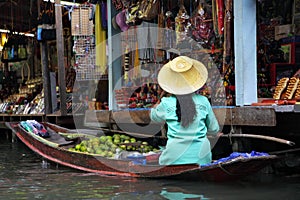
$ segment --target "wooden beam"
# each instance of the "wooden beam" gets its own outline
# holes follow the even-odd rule
[[[220,125],[221,126],[225,125],[244,126],[269,126],[271,127],[276,126],[276,114],[274,108],[250,107],[235,107],[233,108],[214,108],[213,110]],[[113,111],[109,112],[105,111],[87,111],[85,115],[85,122],[91,122],[95,123],[95,119],[87,116],[92,116],[90,112],[96,113],[96,117],[98,122],[106,123],[135,124],[149,124],[150,120],[149,115],[149,110],[125,110],[123,111]]]
[[[55,17],[56,23],[56,39],[57,45],[58,73],[59,92],[60,94],[60,107],[61,115],[64,116],[67,114],[66,103],[66,86],[65,75],[64,56],[64,42],[63,35],[62,16],[62,6],[60,0],[55,0],[55,11],[56,19]]]

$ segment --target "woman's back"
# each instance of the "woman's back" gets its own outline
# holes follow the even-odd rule
[[[180,124],[182,123],[178,121],[178,117],[176,111],[176,96],[166,97],[162,98],[161,102],[156,108],[151,110],[151,119],[155,121],[161,122],[165,121],[168,126],[168,133],[167,131],[168,140],[166,148],[161,156],[160,161],[161,164],[177,164],[196,163],[203,164],[211,161],[209,140],[205,137],[207,132],[212,134],[216,134],[219,130],[219,126],[211,107],[209,102],[205,96],[193,94],[191,96],[195,105],[196,110],[196,114],[193,119],[188,126],[184,127]],[[187,108],[184,101],[179,105],[182,110]],[[205,154],[205,156],[201,155]]]

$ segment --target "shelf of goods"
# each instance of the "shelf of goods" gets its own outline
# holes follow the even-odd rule
[[[140,87],[123,87],[120,89],[116,89],[115,92],[115,96],[117,104],[120,109],[128,108],[132,109],[137,108],[149,108],[153,106],[157,101],[159,97],[161,90],[157,83],[149,83],[145,84],[144,84]]]
[[[84,80],[99,79],[108,78],[103,76],[99,69],[99,66],[96,66],[96,39],[94,33],[94,26],[93,20],[90,20],[90,16],[93,11],[92,5],[88,4],[84,4],[74,8],[72,13],[71,32],[74,41],[73,50],[75,57],[75,65],[74,67],[76,71],[76,80]]]

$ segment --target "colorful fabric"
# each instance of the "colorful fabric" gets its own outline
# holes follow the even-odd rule
[[[267,153],[253,151],[249,153],[245,153],[235,152],[231,153],[230,156],[223,158],[217,160],[211,163],[205,164],[200,166],[202,167],[218,164],[222,162],[230,161],[231,160],[239,157],[243,158],[247,158],[263,156],[269,156],[269,154]]]
[[[206,136],[206,134],[216,135],[219,130],[219,125],[217,120],[214,114],[211,106],[207,98],[201,95],[195,94],[192,96],[196,106],[197,114],[194,121],[187,127],[182,127],[180,123],[181,122],[177,122],[176,108],[176,99],[174,96],[162,98],[160,104],[156,108],[152,108],[150,114],[151,120],[158,122],[166,122],[168,126],[167,136],[168,140],[166,146],[161,155],[159,159],[159,163],[163,165],[196,163],[199,164],[206,164],[211,162],[211,148],[210,143]]]

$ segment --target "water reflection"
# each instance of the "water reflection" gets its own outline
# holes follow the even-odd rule
[[[161,190],[163,191],[159,194],[169,200],[180,200],[191,199],[195,199],[208,200],[208,198],[206,198],[202,195],[192,194],[188,194],[181,192],[169,192],[166,190]]]
[[[211,183],[159,179],[159,180],[113,177],[105,177],[90,173],[86,173],[48,162],[30,150],[19,141],[13,143],[5,137],[2,137],[0,132],[0,199],[100,199],[125,200],[132,199],[155,200],[168,199],[172,200],[183,199],[262,199],[297,199],[300,195],[300,181],[299,177],[283,177],[265,176],[265,178],[261,178],[230,183],[215,184]]]

